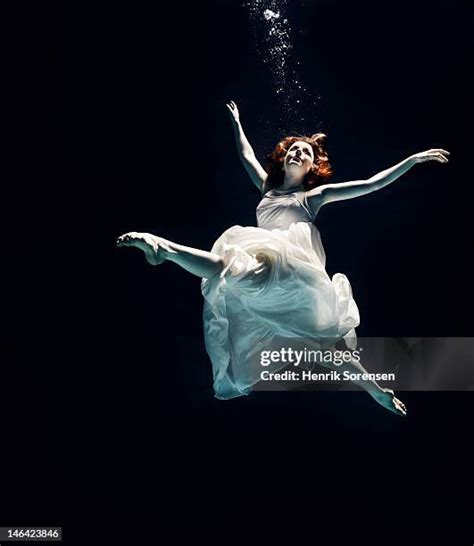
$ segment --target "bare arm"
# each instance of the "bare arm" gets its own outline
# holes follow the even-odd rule
[[[233,127],[239,156],[243,164],[253,183],[262,191],[265,182],[267,178],[267,174],[257,159],[253,150],[241,126],[239,112],[236,104],[232,101],[227,104]]]
[[[418,163],[434,160],[444,163],[448,163],[449,152],[441,149],[432,149],[411,156],[397,164],[377,174],[366,180],[355,181],[333,184],[327,184],[310,190],[306,195],[308,203],[315,215],[322,205],[333,202],[362,196],[382,188],[386,186],[394,181]]]

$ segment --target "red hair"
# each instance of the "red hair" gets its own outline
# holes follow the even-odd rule
[[[276,188],[282,184],[284,180],[284,175],[283,166],[285,157],[290,147],[296,142],[300,141],[310,144],[313,150],[314,156],[314,161],[310,170],[305,177],[303,181],[303,185],[306,191],[327,181],[332,175],[332,170],[325,147],[326,134],[318,133],[311,136],[289,136],[284,138],[277,144],[275,149],[267,158],[267,169],[268,177],[265,184],[265,190]]]

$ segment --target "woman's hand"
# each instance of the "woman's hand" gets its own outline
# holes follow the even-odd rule
[[[259,190],[263,189],[267,176],[266,172],[258,161],[241,125],[239,111],[235,102],[230,100],[226,105],[230,115],[235,136],[239,156],[245,168],[252,180]]]
[[[232,122],[237,125],[240,123],[240,117],[237,105],[234,101],[230,101],[229,103],[226,103]]]
[[[341,200],[350,199],[367,194],[380,189],[388,185],[408,171],[417,163],[435,160],[444,163],[448,163],[449,152],[442,149],[433,149],[422,152],[410,156],[396,165],[376,174],[368,179],[334,184],[327,184],[314,188],[305,193],[312,212],[316,215],[320,207],[325,204]]]
[[[434,161],[432,160],[438,161],[442,163],[447,163],[449,159],[450,152],[442,149],[430,149],[430,150],[418,153],[411,156],[415,163],[420,163],[428,161]]]

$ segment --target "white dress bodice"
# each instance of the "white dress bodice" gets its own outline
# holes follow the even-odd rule
[[[311,239],[313,248],[318,255],[324,267],[326,263],[326,256],[319,231],[314,223],[315,217],[308,203],[305,190],[300,186],[295,189],[283,191],[273,189],[265,193],[256,210],[257,223],[258,227],[269,230],[277,229],[282,230],[287,230],[291,224],[302,222],[309,224],[311,231]]]

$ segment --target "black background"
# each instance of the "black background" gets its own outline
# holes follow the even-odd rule
[[[210,364],[203,345],[199,280],[168,262],[158,269],[148,266],[138,252],[115,249],[115,237],[129,230],[148,231],[205,250],[231,224],[253,225],[259,197],[238,161],[224,101],[233,99],[239,104],[244,127],[260,158],[278,141],[278,112],[268,71],[255,51],[255,38],[245,9],[237,0],[186,4],[72,3],[25,8],[19,19],[23,32],[12,39],[8,53],[15,76],[26,76],[24,85],[14,76],[11,89],[20,105],[11,109],[16,122],[9,142],[22,144],[14,175],[7,180],[8,198],[4,200],[6,272],[3,378],[0,406],[3,427],[0,520],[1,525],[64,525],[65,543],[158,543],[157,535],[170,525],[178,534],[186,527],[204,529],[209,538],[246,531],[251,521],[258,520],[266,532],[285,526],[296,534],[308,527],[316,544],[328,531],[334,544],[344,532],[352,541],[423,537],[424,543],[473,543],[472,504],[472,393],[402,393],[410,414],[405,420],[383,411],[364,393],[260,393],[223,403],[213,398]],[[295,49],[307,87],[322,97],[313,122],[326,132],[336,181],[365,178],[416,152],[439,146],[451,151],[450,165],[422,164],[388,187],[365,198],[328,207],[317,218],[328,256],[328,271],[348,274],[361,314],[360,336],[472,336],[472,241],[471,112],[472,8],[465,2],[372,3],[325,0],[290,2]],[[89,529],[97,538],[85,539]]]

